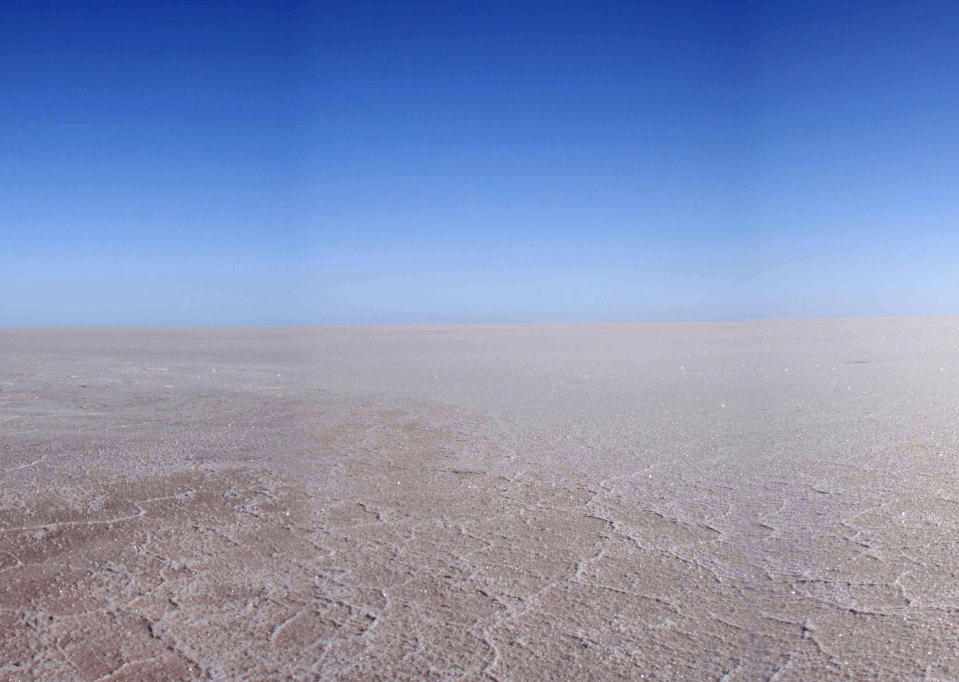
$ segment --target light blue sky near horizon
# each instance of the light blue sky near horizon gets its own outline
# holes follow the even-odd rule
[[[94,3],[10,2],[0,10],[0,145],[0,325],[101,324],[310,324],[314,323],[740,319],[771,316],[959,314],[959,206],[955,189],[959,184],[959,6],[945,2],[373,3],[247,2],[183,5],[142,1],[104,8]]]

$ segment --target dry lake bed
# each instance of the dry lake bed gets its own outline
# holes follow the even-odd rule
[[[875,318],[720,323],[164,329],[0,329],[0,680],[323,679],[959,679],[959,318]]]

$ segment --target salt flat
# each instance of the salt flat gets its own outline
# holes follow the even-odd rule
[[[561,679],[659,678],[664,679],[959,679],[959,318],[873,318],[726,323],[328,327],[269,329],[0,329],[0,679]]]

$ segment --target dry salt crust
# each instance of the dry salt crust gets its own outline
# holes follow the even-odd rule
[[[0,680],[323,679],[959,679],[959,318],[911,318],[778,321],[720,324],[625,324],[218,329],[0,329]]]

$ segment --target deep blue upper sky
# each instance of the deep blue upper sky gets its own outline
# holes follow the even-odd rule
[[[953,3],[805,2],[518,3],[514,2],[182,3],[4,2],[0,11],[0,287],[0,324],[229,324],[411,321],[646,319],[719,319],[790,315],[958,313],[959,200],[959,5]]]

